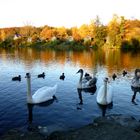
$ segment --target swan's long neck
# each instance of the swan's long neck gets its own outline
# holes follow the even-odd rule
[[[83,72],[81,72],[79,81],[79,85],[83,86],[82,85]]]
[[[31,80],[29,76],[27,79],[27,101],[28,103],[32,103],[32,99],[31,90]]]
[[[79,82],[79,88],[82,88],[82,84],[83,72],[81,72]]]
[[[107,82],[104,82],[104,96],[103,97],[105,102],[107,103]]]
[[[81,71],[80,80],[79,78],[79,83],[82,83],[83,73]]]

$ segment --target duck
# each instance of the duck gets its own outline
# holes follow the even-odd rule
[[[45,77],[45,73],[43,71],[43,73],[38,75],[38,78],[44,78]]]
[[[12,81],[21,81],[21,75],[15,77],[14,78],[13,76]]]
[[[112,78],[114,81],[117,77],[118,76],[114,73],[112,76]]]
[[[127,71],[123,70],[122,75],[123,73],[123,78],[127,73]]]
[[[52,87],[44,86],[40,88],[32,95],[31,92],[31,77],[30,73],[26,73],[25,79],[26,77],[27,79],[27,103],[32,104],[38,104],[48,101],[48,100],[56,98],[55,95],[57,88],[57,84]]]
[[[96,87],[97,78],[96,77],[92,77],[94,78],[88,80],[84,78],[83,80],[83,73],[84,73],[83,69],[79,69],[77,73],[80,73],[81,74],[80,77],[77,89],[88,89]]]
[[[65,76],[63,72],[59,79],[64,80],[65,78]]]
[[[113,101],[113,95],[112,88],[108,83],[109,80],[106,76],[104,79],[104,84],[99,88],[96,99],[98,104],[101,105],[108,105],[112,103]]]

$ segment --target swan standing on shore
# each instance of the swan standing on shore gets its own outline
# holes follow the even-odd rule
[[[27,78],[27,102],[31,104],[37,104],[45,102],[51,99],[56,98],[55,95],[57,89],[57,85],[53,86],[54,87],[49,87],[45,86],[41,88],[39,88],[32,96],[31,93],[31,78],[30,73],[26,73],[26,77],[24,78]]]
[[[88,80],[85,78],[83,80],[83,72],[84,74],[83,69],[81,69],[76,73],[80,73],[81,74],[80,77],[78,85],[78,87],[76,88],[81,89],[88,89],[96,87],[97,78],[95,77],[92,78]]]
[[[101,86],[97,94],[96,100],[97,98],[97,103],[101,105],[107,105],[112,103],[113,99],[112,87],[109,85],[108,84],[108,78],[105,78],[104,81],[104,85]]]

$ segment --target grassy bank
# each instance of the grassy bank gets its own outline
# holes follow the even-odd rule
[[[128,40],[122,42],[121,45],[118,45],[114,46],[108,43],[102,43],[101,42],[102,46],[98,44],[95,43],[95,45],[93,42],[89,41],[84,42],[83,40],[77,41],[71,41],[56,39],[58,40],[49,41],[51,40],[47,41],[43,40],[44,41],[36,41],[28,42],[27,39],[19,38],[21,39],[14,40],[10,38],[0,42],[0,47],[3,48],[21,48],[28,47],[42,49],[49,49],[59,51],[71,51],[69,50],[77,51],[81,51],[86,50],[95,49],[95,50],[99,48],[110,49],[120,49],[124,51],[131,51],[140,50],[140,43],[138,39],[132,38],[132,39],[128,41]]]

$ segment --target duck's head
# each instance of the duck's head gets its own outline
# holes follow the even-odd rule
[[[77,73],[83,73],[83,69],[79,69]]]

